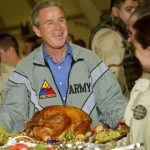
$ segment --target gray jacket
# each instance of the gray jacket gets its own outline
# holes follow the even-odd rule
[[[28,56],[23,59],[18,65],[15,71],[10,78],[4,89],[4,104],[0,108],[0,123],[6,126],[7,130],[12,131],[19,132],[24,130],[25,128],[24,122],[32,117],[35,112],[42,109],[43,107],[51,105],[70,105],[78,107],[82,109],[91,115],[93,121],[93,125],[102,124],[107,125],[111,127],[116,127],[118,121],[122,119],[127,102],[123,96],[119,85],[116,79],[113,74],[101,60],[99,59],[97,55],[87,49],[78,46],[70,43],[72,50],[72,64],[69,75],[68,87],[67,98],[64,102],[57,87],[54,80],[51,70],[48,66],[43,57],[42,47],[40,47],[34,51]]]

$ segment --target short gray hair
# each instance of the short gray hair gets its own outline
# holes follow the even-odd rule
[[[39,17],[39,13],[41,9],[51,7],[58,7],[64,14],[65,17],[65,12],[62,6],[60,6],[62,5],[58,3],[50,0],[43,0],[41,1],[35,5],[33,9],[31,15],[31,19],[30,17],[32,26],[39,26],[40,18]]]

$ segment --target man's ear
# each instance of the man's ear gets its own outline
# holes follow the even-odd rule
[[[7,50],[11,56],[12,54],[13,56],[15,49],[14,51],[14,47],[10,46]]]
[[[33,26],[32,28],[35,34],[39,37],[41,37],[41,34],[39,28],[37,26]]]
[[[119,8],[115,6],[113,6],[112,9],[112,15],[116,17],[118,17],[118,10]]]

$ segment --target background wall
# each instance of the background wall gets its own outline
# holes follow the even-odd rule
[[[61,3],[64,8],[66,12],[68,22],[69,32],[73,34],[75,38],[76,39],[80,38],[86,41],[87,45],[89,40],[90,34],[91,29],[96,25],[99,19],[101,12],[109,7],[110,0],[57,0],[57,2]],[[31,29],[29,21],[29,17],[32,9],[36,3],[41,0],[0,0],[0,33],[5,32],[11,33],[12,34],[16,37],[19,42],[21,51],[23,44],[23,40],[28,36],[33,35],[32,29]],[[150,0],[141,0],[147,2]]]

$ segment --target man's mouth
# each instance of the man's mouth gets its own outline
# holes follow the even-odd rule
[[[63,36],[63,35],[62,31],[61,33],[56,33],[52,36],[57,37]]]

